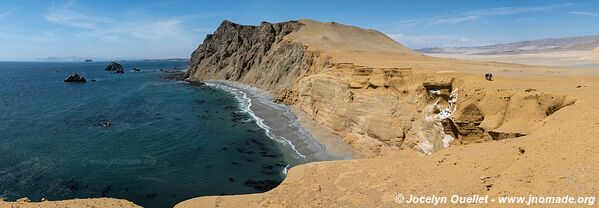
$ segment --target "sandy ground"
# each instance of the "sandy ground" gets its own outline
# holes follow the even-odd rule
[[[572,67],[582,69],[593,69],[599,68],[599,50],[595,49],[594,51],[565,51],[553,52],[531,53],[512,54],[490,55],[453,54],[426,54],[431,56],[447,58],[463,59],[483,61],[497,61],[501,62],[534,65],[562,67]]]

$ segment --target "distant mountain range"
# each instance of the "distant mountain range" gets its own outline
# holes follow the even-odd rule
[[[110,59],[102,58],[87,57],[71,56],[65,56],[63,57],[52,57],[40,58],[36,58],[35,61],[39,61],[56,62],[84,62],[85,60],[102,61],[107,61]]]
[[[532,53],[563,51],[591,51],[599,46],[599,35],[595,35],[591,36],[570,37],[562,38],[551,38],[516,42],[484,46],[476,47],[466,47],[444,48],[427,48],[417,49],[420,53],[435,54],[457,54],[480,55],[492,55],[509,54]]]
[[[152,59],[130,58],[111,58],[113,59],[105,58],[90,57],[70,56],[65,56],[61,57],[52,57],[40,58],[36,58],[35,61],[57,62],[85,62],[86,60],[99,61],[116,61],[114,60],[121,61],[187,61],[190,59],[180,58],[174,58],[156,59]]]

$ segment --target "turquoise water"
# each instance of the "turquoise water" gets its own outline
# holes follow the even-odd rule
[[[0,62],[0,198],[11,200],[27,197],[35,201],[44,198],[51,200],[98,197],[110,197],[126,199],[146,207],[170,207],[183,200],[199,196],[210,195],[253,193],[266,191],[282,181],[286,167],[300,162],[290,150],[268,137],[233,95],[220,89],[194,85],[162,78],[166,73],[158,70],[186,67],[186,62],[141,62],[121,62],[125,68],[125,74],[115,74],[103,70],[107,62],[82,63]],[[89,82],[83,84],[62,82],[68,75],[75,72],[83,74]],[[103,120],[110,121],[111,126],[102,126],[97,123]],[[141,68],[142,72],[132,72],[133,67]]]

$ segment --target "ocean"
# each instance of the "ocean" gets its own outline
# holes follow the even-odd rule
[[[255,193],[270,190],[283,180],[289,167],[316,159],[308,159],[286,140],[273,134],[272,130],[248,108],[251,103],[241,95],[221,87],[200,86],[165,78],[169,71],[186,67],[187,62],[165,61],[121,61],[125,69],[125,74],[115,74],[104,69],[108,62],[80,63],[0,62],[0,197],[10,201],[25,197],[35,201],[81,198],[110,197],[128,200],[145,207],[171,207],[181,201],[199,196]],[[87,79],[87,83],[64,83],[64,79],[71,73],[80,73]],[[140,68],[140,72],[132,71],[133,67]]]

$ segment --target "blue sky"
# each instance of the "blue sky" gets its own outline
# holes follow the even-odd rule
[[[212,1],[188,0],[158,1],[111,0],[97,1],[50,0],[44,1],[12,0],[0,0],[0,60],[27,60],[52,56],[73,56],[115,58],[161,58],[180,57],[187,58],[207,34],[211,33],[225,19],[239,23],[256,25],[263,21],[276,22],[306,18],[321,21],[333,21],[381,31],[408,47],[414,48],[448,46],[477,46],[497,43],[553,37],[562,37],[588,35],[599,35],[599,2],[591,1],[526,1],[522,0],[506,1],[465,0],[442,1],[399,1],[307,0],[285,1],[280,0]]]

